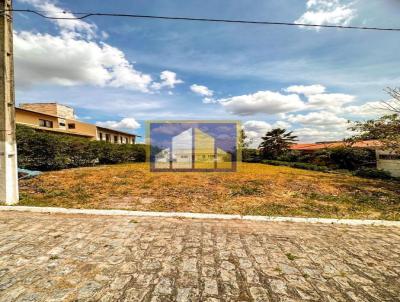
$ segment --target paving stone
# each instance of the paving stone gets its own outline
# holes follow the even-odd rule
[[[203,294],[207,296],[218,295],[218,285],[217,281],[212,279],[206,278],[204,281],[204,289]]]
[[[172,282],[170,279],[166,278],[162,278],[158,284],[156,286],[153,293],[163,295],[168,295],[172,294],[173,289]]]
[[[287,286],[285,281],[281,280],[271,280],[270,283],[271,290],[276,294],[281,295],[286,295],[287,293]]]
[[[178,301],[287,301],[400,301],[400,228],[391,227],[328,225],[296,223],[205,220],[162,218],[135,218],[137,224],[129,223],[132,218],[126,217],[0,212],[0,271],[0,302],[17,301]],[[301,258],[289,260],[288,253]]]
[[[99,290],[101,289],[101,284],[97,282],[93,281],[89,281],[82,286],[78,291],[78,299],[81,300],[87,299],[92,296]]]
[[[270,297],[267,290],[265,288],[259,287],[252,287],[249,289],[254,302],[266,302],[271,301]]]

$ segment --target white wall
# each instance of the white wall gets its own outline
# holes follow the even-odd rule
[[[380,155],[386,155],[390,154],[390,152],[377,150],[377,168],[389,172],[392,176],[396,177],[400,177],[400,159],[382,159],[381,160]]]

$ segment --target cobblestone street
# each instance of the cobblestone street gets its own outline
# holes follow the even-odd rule
[[[304,301],[400,301],[400,228],[290,223],[158,218],[147,218],[2,212],[0,216],[0,301]]]

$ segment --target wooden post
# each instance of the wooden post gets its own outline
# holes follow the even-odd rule
[[[18,188],[17,154],[15,131],[15,106],[14,83],[13,48],[12,13],[12,0],[0,0],[0,34],[0,125],[0,202],[8,204],[17,204],[19,199]]]

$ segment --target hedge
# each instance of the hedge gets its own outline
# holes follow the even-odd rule
[[[113,144],[105,142],[96,141],[92,141],[88,139],[61,134],[38,131],[27,126],[17,125],[17,130],[16,134],[17,140],[18,164],[20,168],[26,169],[43,171],[88,166],[92,166],[98,164],[112,164],[128,162],[141,162],[145,161],[145,146],[138,144],[131,145],[125,144]]]
[[[302,169],[317,171],[325,172],[329,171],[329,168],[325,166],[320,166],[307,163],[297,162],[289,162],[273,160],[263,160],[260,162],[267,164],[278,166],[285,166]]]
[[[396,178],[392,177],[390,173],[386,171],[378,169],[372,168],[368,168],[362,167],[353,172],[353,174],[356,176],[367,178],[378,179],[394,179]]]

